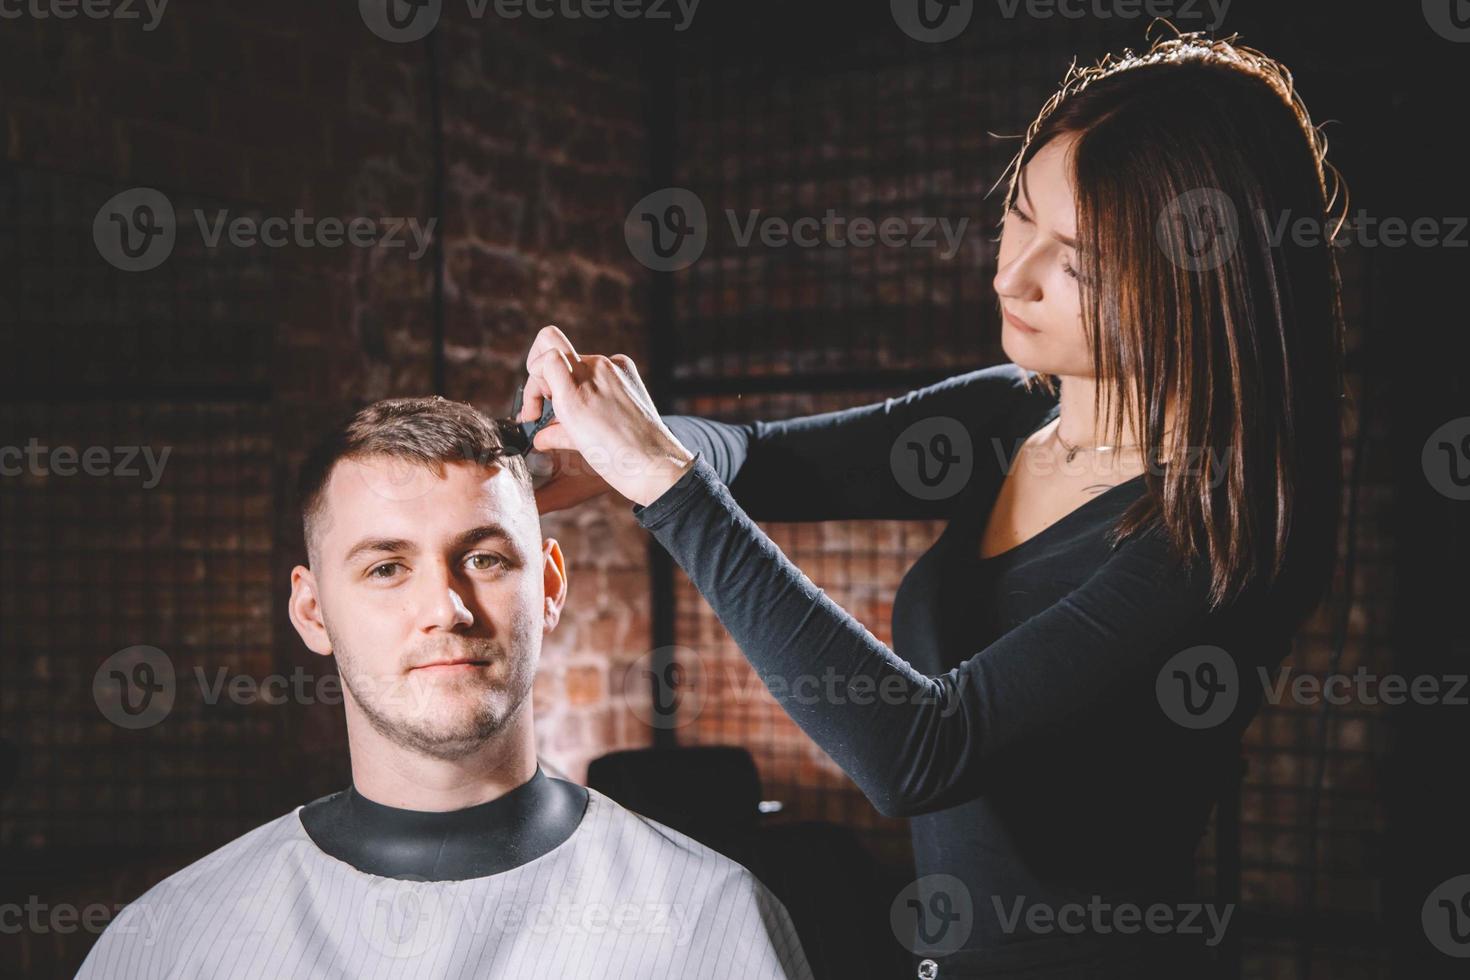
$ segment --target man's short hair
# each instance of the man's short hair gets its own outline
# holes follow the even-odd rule
[[[387,399],[366,406],[326,433],[308,454],[300,470],[297,488],[308,555],[312,554],[314,526],[322,509],[325,488],[335,465],[342,460],[381,456],[417,463],[442,476],[444,463],[461,462],[503,466],[523,489],[531,506],[535,508],[531,476],[522,455],[507,452],[498,424],[467,403],[453,401],[437,396]]]

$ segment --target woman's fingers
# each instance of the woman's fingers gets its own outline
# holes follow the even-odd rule
[[[558,350],[574,363],[581,359],[570,341],[556,325],[548,325],[539,331],[527,355],[526,364],[528,379],[523,390],[523,405],[518,421],[531,421],[539,418],[542,412],[542,399],[553,394],[542,379],[542,368],[538,368],[538,361]]]

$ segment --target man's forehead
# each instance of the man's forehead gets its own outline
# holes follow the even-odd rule
[[[378,455],[341,459],[333,468],[323,494],[328,531],[356,531],[359,525],[371,524],[380,530],[389,522],[413,528],[462,523],[462,517],[517,526],[523,519],[523,511],[530,506],[512,474],[504,466],[460,461],[441,463],[437,470],[413,460]]]

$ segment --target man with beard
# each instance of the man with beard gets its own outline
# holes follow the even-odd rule
[[[352,785],[262,825],[162,881],[121,913],[99,940],[81,969],[81,977],[386,977],[809,978],[811,974],[785,909],[746,869],[677,832],[632,813],[596,791],[546,775],[536,761],[531,692],[543,636],[556,627],[567,592],[567,569],[557,541],[542,536],[529,473],[494,422],[469,406],[435,397],[378,401],[329,434],[305,462],[299,490],[309,564],[292,569],[289,617],[310,651],[335,658],[344,693]]]

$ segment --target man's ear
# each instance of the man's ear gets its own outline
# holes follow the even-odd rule
[[[543,544],[543,577],[544,599],[543,603],[544,629],[548,633],[557,626],[566,598],[568,581],[564,558],[558,542],[552,538],[546,538]]]
[[[288,601],[288,616],[306,646],[315,653],[329,656],[333,651],[325,625],[316,581],[313,572],[305,566],[297,565],[291,570],[291,595]]]

